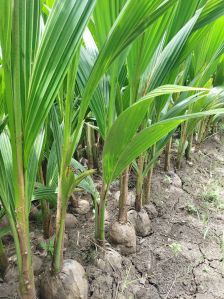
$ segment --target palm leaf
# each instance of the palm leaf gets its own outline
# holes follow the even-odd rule
[[[34,61],[32,76],[30,84],[28,99],[28,105],[26,113],[25,130],[25,161],[28,162],[28,158],[30,154],[32,145],[52,105],[61,83],[65,76],[71,61],[79,45],[80,40],[91,13],[95,4],[95,0],[88,1],[88,0],[79,1],[75,0],[67,0],[63,1],[57,1],[48,19],[45,31],[41,43]]]

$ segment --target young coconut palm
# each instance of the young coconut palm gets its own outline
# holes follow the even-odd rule
[[[192,85],[199,86],[203,86],[211,88],[213,86],[219,86],[219,80],[213,82],[212,77],[215,76],[216,71],[219,64],[223,59],[224,54],[224,35],[221,29],[224,24],[224,19],[222,16],[210,26],[207,31],[207,34],[205,34],[193,52],[192,58],[190,64],[186,77],[188,78],[188,83],[191,87]],[[198,121],[194,121],[181,125],[181,136],[179,144],[178,154],[177,161],[177,167],[179,168],[181,164],[181,159],[186,149],[187,158],[189,158],[190,153],[191,149],[191,142],[194,132],[194,128],[196,128]],[[210,109],[213,107],[221,107],[220,97],[215,98],[217,91],[214,90],[213,94],[211,94],[209,98],[203,99],[196,103],[191,105],[190,109],[192,112],[196,112]],[[201,140],[203,136],[206,132],[205,128],[209,128],[208,123],[210,119],[206,118],[200,123],[199,138],[197,139]],[[203,51],[200,50],[202,45]]]
[[[29,236],[29,214],[32,196],[37,173],[44,133],[41,129],[45,120],[54,101],[61,83],[67,72],[68,67],[78,47],[79,42],[93,7],[95,1],[78,1],[74,0],[56,1],[48,19],[43,36],[40,41],[39,31],[41,18],[40,1],[10,0],[0,0],[0,43],[2,54],[3,77],[5,113],[8,117],[7,127],[1,137],[0,171],[1,175],[0,191],[2,203],[9,221],[16,248],[17,260],[19,275],[19,286],[21,298],[36,298],[32,262],[32,257]]]

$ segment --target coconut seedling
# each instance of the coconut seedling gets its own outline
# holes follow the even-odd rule
[[[197,44],[194,50],[189,69],[186,75],[189,85],[202,86],[208,87],[210,88],[218,86],[222,81],[219,74],[221,74],[217,68],[223,59],[224,37],[223,33],[220,28],[223,26],[223,16],[210,25],[209,29],[202,39],[200,44]],[[208,118],[205,118],[199,122],[198,120],[189,121],[181,126],[181,136],[179,144],[177,159],[177,168],[179,168],[181,164],[181,160],[184,154],[188,160],[190,156],[193,136],[197,129],[198,133],[197,142],[201,142],[208,131],[209,125],[213,118],[212,116]],[[223,106],[223,102],[221,94],[222,89],[214,88],[209,97],[203,98],[189,106],[189,111],[194,112],[198,112]],[[216,75],[218,79],[215,82],[212,78]],[[203,51],[199,51],[202,42],[203,46]]]
[[[148,93],[148,87],[152,74],[151,70],[158,52],[162,48],[165,32],[174,11],[170,10],[155,22],[154,26],[152,26],[140,37],[134,42],[127,56],[127,74],[130,101],[129,99],[129,106],[138,101]],[[143,192],[142,194],[144,180],[143,171],[146,158],[149,154],[146,152],[141,154],[141,155],[133,165],[136,172],[136,193],[135,210],[131,210],[128,214],[128,218],[135,227],[138,235],[145,235],[149,234],[151,227],[149,218],[147,214],[143,209]],[[141,130],[151,124],[150,116],[150,111],[152,111],[152,104],[149,108],[144,120],[139,129]],[[152,154],[154,146],[150,150],[150,155]],[[148,175],[151,176],[152,172]]]
[[[175,84],[178,73],[178,69],[176,63],[202,11],[202,10],[195,11],[195,5],[191,4],[191,8],[188,15],[185,20],[186,24],[175,15],[176,11],[170,11],[162,18],[158,20],[155,27],[151,28],[137,41],[133,45],[128,57],[127,63],[129,72],[131,93],[132,97],[132,102],[136,102],[154,88],[166,82]],[[135,164],[136,176],[136,194],[135,211],[130,211],[130,220],[135,224],[138,235],[146,236],[150,231],[150,222],[147,214],[143,208],[143,203],[146,204],[150,201],[150,190],[154,163],[151,163],[154,159],[156,148],[156,144],[151,148],[140,156]],[[158,98],[149,108],[144,121],[141,125],[140,130],[149,127],[159,121],[164,111],[169,105],[171,98],[169,95]],[[156,36],[155,42],[153,41],[153,45],[149,46],[152,36]],[[176,5],[178,11],[181,2]],[[136,67],[135,61],[139,62]],[[165,32],[169,32],[168,36]],[[148,166],[149,162],[152,165]]]
[[[39,33],[41,14],[39,1],[8,1],[2,0],[0,4],[0,42],[2,54],[3,82],[5,112],[8,116],[7,128],[1,135],[1,153],[0,157],[1,163],[1,199],[9,221],[16,248],[20,295],[21,298],[36,298],[29,233],[29,214],[43,140],[44,132],[42,128],[45,120],[54,101],[62,80],[67,72],[68,66],[75,53],[93,5],[93,1],[57,1],[49,17],[41,40]]]
[[[102,243],[105,239],[104,224],[104,213],[108,190],[111,182],[118,177],[136,157],[161,139],[175,128],[182,122],[189,118],[200,117],[212,114],[220,113],[224,110],[219,109],[202,113],[197,113],[190,115],[185,115],[164,120],[153,125],[137,133],[136,133],[141,123],[144,119],[148,107],[155,97],[160,95],[183,91],[187,91],[194,90],[194,88],[179,86],[173,86],[172,85],[158,88],[151,92],[141,100],[131,106],[122,113],[119,116],[111,128],[106,139],[103,152],[103,186],[100,201],[100,212],[98,216],[97,229],[97,236]],[[116,229],[112,232],[113,239],[119,244],[119,240],[121,240],[122,233],[125,234],[122,230],[122,225],[115,225]],[[125,124],[128,124],[128,131]],[[114,237],[116,233],[119,236]]]
[[[99,130],[102,138],[104,141],[108,133],[115,120],[126,107],[122,103],[118,109],[117,104],[118,98],[122,98],[122,90],[125,85],[126,76],[125,75],[125,62],[129,48],[127,48],[113,63],[108,70],[106,75],[102,78],[101,83],[98,87],[98,97],[94,97],[91,102],[90,106],[96,118],[96,121],[99,126]],[[97,53],[102,47],[115,21],[125,4],[125,1],[114,1],[113,3],[110,1],[98,1],[93,16],[96,29],[98,26],[104,30],[91,30],[92,34],[94,34],[94,42],[90,43],[92,53]],[[127,168],[120,177],[120,188],[118,221],[111,225],[111,232],[114,226],[121,224],[124,230],[126,225],[128,228],[125,238],[130,240],[130,252],[134,250],[135,252],[136,243],[136,239],[134,227],[130,224],[127,223],[127,210],[126,203],[128,195],[128,184],[129,168]],[[97,232],[98,228],[96,226],[96,237],[98,240]],[[102,17],[101,11],[105,12]]]
[[[87,170],[76,161],[73,158],[73,150],[69,147],[70,143],[68,139],[73,141],[74,137],[72,131],[73,116],[74,112],[68,106],[72,107],[74,99],[74,88],[77,65],[79,54],[77,54],[69,68],[69,71],[66,77],[65,97],[63,100],[62,111],[62,122],[59,124],[60,114],[57,110],[57,106],[53,105],[50,115],[51,124],[54,138],[48,162],[47,175],[47,183],[51,186],[58,186],[56,206],[57,204],[56,223],[56,232],[54,238],[54,243],[52,247],[52,266],[50,273],[46,272],[41,281],[41,294],[42,298],[52,298],[54,291],[63,297],[66,293],[73,294],[75,297],[79,292],[85,298],[87,295],[87,282],[85,277],[83,277],[84,270],[80,264],[73,260],[64,260],[63,256],[64,248],[65,222],[68,204],[70,198],[78,186],[83,186],[85,190],[85,183],[88,184],[88,189],[91,189],[93,182],[92,182],[86,178],[91,174],[92,174],[93,170]],[[76,285],[79,279],[81,279],[80,285]],[[64,284],[65,280],[70,282],[68,284]],[[67,274],[61,275],[62,271]],[[65,168],[67,172],[63,172]],[[94,196],[94,191],[91,190]],[[67,131],[67,137],[65,135]]]

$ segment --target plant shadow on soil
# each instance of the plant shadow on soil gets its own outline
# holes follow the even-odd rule
[[[65,244],[65,258],[75,259],[83,265],[86,271],[89,283],[89,298],[94,299],[106,298],[111,299],[141,299],[161,299],[175,298],[188,299],[192,298],[201,299],[219,299],[224,298],[224,173],[224,141],[210,136],[201,147],[192,154],[192,164],[185,163],[180,170],[165,174],[162,169],[163,158],[160,159],[160,165],[154,171],[152,187],[152,202],[148,209],[152,224],[152,233],[148,236],[143,238],[137,237],[137,253],[124,257],[115,256],[107,262],[102,258],[103,252],[94,242],[94,221],[92,213],[85,215],[77,215],[78,222],[75,227],[67,230],[67,240]],[[0,298],[18,298],[17,291],[17,276],[15,268],[15,255],[12,241],[7,239],[6,250],[10,260],[10,267],[6,276],[6,281],[0,281]],[[41,235],[40,225],[33,223],[31,231],[32,247],[35,257],[34,265],[38,289],[38,278],[50,262],[50,257],[43,253],[38,246]],[[111,222],[116,219],[118,208],[116,197],[119,187],[117,182],[111,185],[107,209]],[[106,222],[106,231],[108,241],[109,222]],[[111,252],[111,247],[108,242],[105,250]],[[130,189],[130,194],[134,194],[134,190]],[[211,193],[216,196],[206,196]],[[69,212],[74,212],[71,207]]]

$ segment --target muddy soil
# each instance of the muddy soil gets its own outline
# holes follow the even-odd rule
[[[224,299],[224,140],[216,137],[209,137],[193,154],[191,163],[184,162],[181,170],[174,170],[164,174],[162,157],[154,172],[152,188],[152,201],[147,210],[152,222],[152,233],[145,238],[137,237],[137,253],[126,257],[112,254],[112,258],[107,263],[102,257],[115,249],[109,245],[109,221],[116,219],[118,208],[117,200],[118,182],[114,182],[111,188],[107,209],[110,218],[106,226],[108,243],[105,249],[99,248],[94,241],[94,219],[91,211],[86,215],[77,215],[78,222],[75,228],[67,230],[67,237],[65,252],[65,257],[75,259],[83,265],[87,273],[89,284],[89,298],[94,299],[106,298],[111,299],[172,299],[176,298],[183,299]],[[10,267],[5,281],[0,281],[0,298],[18,298],[16,287],[17,276],[15,270],[15,258],[13,245],[8,239],[6,247],[7,253],[10,259]],[[40,225],[34,223],[31,234],[33,250],[35,254],[35,271],[38,288],[38,279],[50,261],[50,256],[38,246],[41,236]],[[134,189],[130,189],[130,197],[134,197]],[[70,207],[70,212],[75,212]]]

